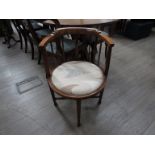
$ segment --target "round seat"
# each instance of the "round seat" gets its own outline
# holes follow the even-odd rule
[[[87,95],[94,92],[96,90],[100,87],[103,82],[104,78],[104,76],[102,70],[97,66],[89,62],[81,61],[71,61],[64,63],[57,67],[53,72],[51,78],[53,85],[59,90],[67,94],[70,94],[78,96],[83,95]]]

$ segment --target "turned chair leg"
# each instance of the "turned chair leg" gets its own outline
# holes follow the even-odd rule
[[[100,92],[99,96],[98,105],[100,105],[101,104],[103,95],[104,89]]]
[[[34,58],[34,47],[33,42],[30,36],[29,35],[28,33],[27,36],[31,47],[32,57],[32,61]]]
[[[24,33],[23,36],[25,44],[25,53],[27,53],[27,45],[28,47],[27,42],[27,37]]]
[[[77,106],[77,126],[80,127],[81,125],[80,121],[81,109],[81,100],[77,100],[77,104],[76,102]]]
[[[32,60],[34,60],[34,47],[32,42],[30,42],[32,54]]]
[[[20,44],[20,48],[23,49],[23,41],[21,33],[18,31],[17,32],[19,36]]]
[[[57,108],[58,105],[56,101],[56,98],[54,93],[52,89],[51,89],[49,86],[50,90],[54,104],[54,106],[56,106]]]
[[[37,54],[39,54],[38,59],[38,64],[42,63],[41,62],[41,52],[38,48],[39,53]]]

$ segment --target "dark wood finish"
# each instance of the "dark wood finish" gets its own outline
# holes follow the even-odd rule
[[[23,37],[24,38],[25,46],[25,53],[27,53],[27,37],[25,35],[25,30],[21,23],[22,23],[21,20],[12,20],[14,24],[16,27],[18,33],[20,33],[21,42]],[[23,43],[22,42],[22,44],[23,44]]]
[[[8,48],[12,47],[13,46],[17,43],[19,42],[21,46],[21,50],[23,47],[22,37],[20,32],[17,26],[13,21],[12,19],[12,23],[13,23],[16,30],[18,34],[19,38],[19,40],[16,40],[12,34],[13,34],[13,30],[11,24],[11,20],[7,19],[3,19],[5,20],[2,20],[3,29],[4,33],[3,31],[4,35],[4,40],[3,44],[7,44]],[[15,41],[13,42],[15,43],[11,45],[11,40]]]
[[[40,41],[47,35],[43,36],[45,35],[39,36],[37,35],[37,31],[42,30],[49,30],[49,33],[52,33],[53,31],[53,29],[49,29],[48,27],[45,27],[41,29],[42,28],[38,29],[34,29],[33,24],[31,21],[32,20],[25,20],[27,21],[28,29],[28,30],[31,34],[33,38],[34,42],[35,43],[36,43],[38,50],[39,55],[38,58],[38,64],[40,64],[41,60],[41,53],[38,46],[39,46]],[[56,19],[51,19],[55,24],[54,28],[55,26],[55,28],[58,27],[59,23]],[[44,20],[37,20],[38,22],[42,22]]]
[[[112,48],[114,45],[112,41],[109,37],[102,35],[101,32],[96,29],[92,28],[71,27],[69,28],[62,28],[58,29],[52,34],[44,38],[41,42],[39,46],[40,50],[43,54],[45,67],[46,75],[49,86],[52,91],[51,91],[54,103],[56,105],[57,105],[55,100],[60,98],[55,98],[53,94],[53,91],[58,94],[64,98],[74,99],[77,100],[77,125],[80,126],[80,118],[81,100],[84,99],[88,98],[93,97],[98,94],[99,94],[99,99],[98,104],[101,104],[102,97],[104,88],[105,88],[106,83],[110,64],[111,54]],[[99,88],[90,94],[77,96],[72,94],[67,94],[56,88],[52,82],[51,78],[54,68],[62,63],[71,60],[79,60],[88,61],[95,64],[101,68],[103,72],[103,78],[104,76],[103,82]],[[67,36],[73,38],[71,39],[75,40],[75,44],[74,53],[72,53],[70,58],[69,59],[65,57],[64,53],[63,36]],[[55,56],[56,58],[58,55],[61,60],[58,64],[54,65],[50,65],[53,60],[49,59],[49,54],[47,50],[46,52],[46,45],[50,43],[56,43],[56,51],[52,54],[51,58]],[[105,44],[106,51],[105,58],[105,64],[103,67],[102,60],[100,60],[100,56],[96,55],[101,53],[101,44]],[[98,45],[100,45],[99,49]]]
[[[80,121],[81,111],[81,100],[77,100],[76,105],[77,103],[77,126],[80,127],[81,125]]]
[[[100,92],[99,96],[99,100],[98,103],[99,106],[101,104],[103,95],[104,89]]]
[[[55,106],[57,107],[58,105],[56,101],[56,98],[54,92],[51,88],[52,87],[49,87],[50,89],[53,100]]]
[[[32,59],[34,59],[34,47],[32,38],[30,34],[30,32],[27,27],[26,22],[25,20],[20,19],[16,20],[18,19],[14,20],[13,20],[18,29],[19,33],[20,33],[22,38],[24,39],[25,45],[25,53],[27,53],[28,47],[28,41],[30,43],[32,55]]]

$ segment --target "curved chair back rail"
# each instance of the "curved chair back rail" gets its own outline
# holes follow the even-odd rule
[[[42,40],[39,45],[40,50],[44,55],[45,57],[43,58],[47,59],[47,52],[45,48],[46,48],[47,44],[54,42],[58,42],[58,39],[60,44],[61,41],[59,39],[61,39],[63,36],[68,35],[76,35],[78,36],[77,39],[80,39],[78,38],[81,34],[82,38],[84,36],[86,37],[83,39],[90,39],[90,41],[93,41],[89,38],[96,36],[94,37],[98,37],[93,42],[93,44],[92,44],[90,43],[92,49],[93,47],[93,45],[96,46],[100,44],[100,48],[98,51],[98,57],[96,61],[98,62],[98,66],[99,65],[101,60],[100,59],[101,50],[105,52],[105,62],[104,66],[101,66],[101,68],[104,68],[104,74],[107,78],[109,69],[110,63],[112,47],[114,46],[114,44],[111,38],[105,35],[101,34],[102,33],[98,30],[93,28],[73,27],[69,27],[67,28],[61,28],[57,29],[51,34],[42,39]],[[78,40],[74,41],[76,42],[74,50],[74,52],[78,50],[80,50],[80,47],[79,49],[77,48],[78,44]],[[49,66],[47,60],[45,60],[45,66]],[[93,52],[98,49],[95,49],[96,47],[90,51],[94,54]],[[104,47],[101,47],[104,42],[105,44],[105,49],[102,48]],[[83,41],[80,40],[80,43],[83,42],[85,42],[85,40],[81,40]],[[45,73],[49,74],[49,72],[50,71],[46,70],[47,72]],[[57,47],[62,46],[58,44]],[[63,54],[63,50],[62,52],[63,57],[64,56]],[[89,42],[87,45],[88,46]],[[57,54],[56,52],[55,55]],[[60,49],[62,50],[64,49]]]

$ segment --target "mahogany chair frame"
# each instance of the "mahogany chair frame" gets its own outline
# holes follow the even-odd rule
[[[101,32],[96,29],[92,28],[74,27],[70,27],[66,28],[62,28],[58,29],[52,34],[46,37],[40,42],[39,47],[41,52],[43,53],[44,63],[46,74],[47,81],[50,89],[54,104],[57,108],[58,105],[56,101],[57,100],[67,99],[71,99],[76,100],[77,110],[77,126],[81,125],[80,121],[81,107],[81,100],[88,98],[98,98],[98,105],[102,104],[101,103],[104,90],[107,80],[110,63],[112,48],[114,44],[111,39],[107,36],[101,34]],[[90,60],[85,60],[95,64],[99,67],[100,67],[103,72],[104,78],[103,82],[99,88],[93,92],[87,95],[82,95],[78,96],[71,94],[67,94],[56,88],[52,82],[51,78],[53,70],[57,67],[55,66],[50,66],[49,56],[50,58],[50,56],[46,49],[47,44],[51,42],[59,42],[58,40],[64,35],[70,35],[87,36],[89,39],[91,35],[97,37],[97,41],[93,43],[89,42],[88,44],[91,44],[92,49],[91,51],[91,55],[93,58],[91,57]],[[92,53],[97,50],[96,47],[102,43],[105,43],[105,62],[104,66],[100,66],[103,65],[99,63],[99,60],[95,61],[95,54],[97,53]],[[75,52],[80,52],[81,48],[79,48],[76,44]],[[99,53],[98,59],[99,59],[100,59],[101,49],[101,45],[99,48],[98,55]],[[62,63],[69,60],[62,59],[61,63],[56,65],[58,66]],[[62,97],[57,97],[56,98],[55,93],[61,96]],[[51,57],[54,57],[57,53],[53,53]],[[63,50],[61,47],[62,53],[62,57],[64,56],[63,54]],[[79,38],[77,36],[77,43]],[[87,38],[84,38],[84,42],[85,40]],[[57,49],[60,50],[60,47]],[[81,59],[83,59],[82,56]],[[79,59],[80,58],[76,59],[79,60]]]

